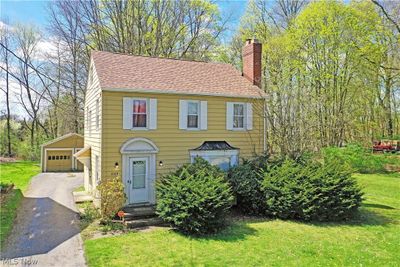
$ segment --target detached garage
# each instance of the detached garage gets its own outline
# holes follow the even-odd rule
[[[77,160],[73,155],[84,147],[84,138],[80,135],[75,133],[72,133],[62,136],[42,145],[41,152],[41,166],[43,172],[58,172],[79,171],[83,171],[83,164]]]

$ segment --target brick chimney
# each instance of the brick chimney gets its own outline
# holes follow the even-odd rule
[[[261,70],[262,48],[262,44],[256,39],[247,39],[245,45],[242,50],[243,70],[243,76],[247,78],[251,82],[255,85],[259,87],[261,86]]]

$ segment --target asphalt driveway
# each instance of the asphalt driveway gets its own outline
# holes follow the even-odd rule
[[[13,263],[13,265],[52,266],[86,266],[84,257],[82,240],[80,234],[78,214],[76,210],[72,195],[72,191],[83,184],[83,173],[43,173],[33,177],[29,188],[24,195],[13,229],[5,243],[4,250],[1,254],[2,260],[1,264]],[[8,263],[7,259],[14,259]]]

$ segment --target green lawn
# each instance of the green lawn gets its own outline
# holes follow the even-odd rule
[[[5,196],[1,204],[0,221],[0,244],[2,243],[11,229],[13,221],[16,215],[17,210],[20,202],[23,196],[23,192],[28,188],[29,182],[32,177],[40,172],[40,168],[37,162],[31,162],[23,161],[25,162],[3,163],[0,164],[0,183],[4,184],[8,184],[12,183],[15,185],[15,189]]]
[[[222,233],[215,236],[204,238],[189,238],[169,230],[161,229],[148,232],[132,233],[115,237],[89,240],[84,241],[87,260],[90,266],[244,266],[400,266],[400,175],[354,175],[364,189],[366,199],[358,217],[350,222],[342,223],[303,223],[291,221],[273,220],[251,220],[236,222]]]

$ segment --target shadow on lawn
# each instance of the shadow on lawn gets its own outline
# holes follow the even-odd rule
[[[363,207],[374,208],[386,209],[391,210],[395,209],[395,208],[390,206],[379,204],[369,203],[364,204],[362,205]]]
[[[257,230],[247,225],[248,221],[243,220],[242,222],[235,221],[230,219],[227,223],[226,227],[219,232],[215,234],[203,235],[204,236],[187,235],[174,230],[178,234],[183,236],[198,241],[206,241],[210,240],[226,242],[237,242],[235,241],[246,239],[247,236],[253,235],[257,235]]]
[[[368,205],[364,204],[362,206],[352,219],[346,221],[330,222],[309,222],[308,224],[321,227],[325,227],[346,226],[384,226],[395,222],[394,220],[381,214],[377,212],[366,209],[366,207],[373,207]],[[380,205],[378,204],[370,204],[373,205]],[[386,209],[388,208],[383,208]]]
[[[27,197],[23,197],[20,207],[17,211],[17,217],[14,223],[13,228],[5,242],[1,257],[4,258],[14,258],[30,256],[47,253],[74,236],[80,233],[81,229],[79,225],[79,217],[78,213],[47,197],[41,197],[35,198]]]

